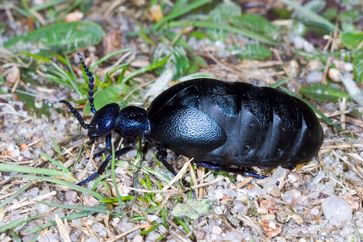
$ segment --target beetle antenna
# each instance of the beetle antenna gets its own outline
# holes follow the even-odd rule
[[[88,97],[90,104],[90,110],[92,113],[96,113],[96,110],[94,104],[94,100],[93,96],[94,92],[93,93],[94,85],[94,78],[92,73],[89,69],[85,63],[83,56],[78,52],[79,53],[77,53],[80,59],[81,64],[83,68],[87,75],[89,82],[89,86]]]
[[[67,106],[69,110],[75,117],[84,129],[88,129],[92,126],[90,124],[86,124],[83,119],[81,115],[68,101],[64,100],[60,100],[59,102],[67,105]]]

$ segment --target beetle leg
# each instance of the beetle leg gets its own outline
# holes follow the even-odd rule
[[[93,159],[95,159],[102,156],[102,154],[104,154],[110,152],[112,148],[112,143],[111,143],[112,141],[111,136],[112,138],[111,134],[110,134],[106,136],[106,147],[100,151],[94,154],[93,155]],[[89,159],[88,157],[87,159]]]
[[[252,177],[258,179],[263,179],[268,177],[257,173],[253,170],[245,167],[237,168],[221,166],[221,165],[208,162],[196,161],[198,162],[194,162],[199,166],[200,166],[204,167],[208,169],[220,171],[224,171],[241,174],[242,175],[246,177]]]
[[[168,169],[166,170],[169,170],[175,177],[177,173],[173,167],[168,163],[166,159],[167,153],[165,148],[161,147],[157,147],[157,149],[156,156],[159,161],[163,163],[162,164]]]
[[[90,175],[90,176],[78,183],[76,184],[80,186],[84,185],[100,176],[105,170],[109,162],[112,158],[112,156],[110,153],[107,157],[101,164],[96,172]],[[115,152],[115,157],[117,157],[121,156],[125,154],[129,151],[133,149],[135,147],[125,147],[121,149],[116,151]]]

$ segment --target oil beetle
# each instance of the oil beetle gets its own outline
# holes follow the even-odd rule
[[[114,103],[109,104],[96,111],[93,98],[94,78],[80,55],[81,63],[89,79],[89,99],[91,110],[94,116],[89,124],[85,123],[78,111],[74,109],[68,101],[61,100],[80,123],[83,128],[88,129],[88,136],[92,142],[101,137],[105,137],[107,157],[96,172],[78,184],[83,185],[94,179],[104,171],[111,158],[111,134],[113,130],[125,138],[134,139],[140,136],[151,145],[158,147],[157,157],[171,173],[176,174],[173,168],[166,160],[166,147],[178,154],[193,158],[195,164],[210,169],[244,173],[245,175],[261,178],[265,177],[253,172],[251,166],[264,167],[274,167],[279,165],[284,167],[293,168],[296,164],[309,161],[318,151],[323,141],[323,132],[320,123],[312,110],[302,101],[281,91],[267,87],[258,87],[250,84],[238,82],[233,83],[220,81],[212,79],[194,79],[180,83],[168,89],[159,95],[151,104],[147,110],[134,106],[130,106],[120,109],[119,105]],[[115,152],[116,156],[121,156],[134,147],[125,147]]]

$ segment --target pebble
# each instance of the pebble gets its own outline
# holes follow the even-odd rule
[[[78,199],[78,195],[77,192],[73,191],[66,191],[65,194],[65,200],[68,202],[72,203],[76,203]]]
[[[105,237],[107,234],[107,230],[105,226],[101,223],[99,222],[95,222],[97,223],[92,224],[92,229],[98,234],[103,237]]]
[[[303,38],[299,36],[294,36],[292,40],[293,44],[294,44],[295,48],[299,49],[303,49],[307,52],[313,52],[315,48],[314,47],[314,46]]]
[[[224,196],[223,190],[222,189],[219,189],[215,190],[215,199],[218,200],[222,199]]]
[[[343,199],[339,197],[336,197],[332,196],[327,198],[322,202],[322,206],[323,212],[325,216],[331,224],[338,226],[343,225],[352,219],[352,209],[350,205]]]
[[[340,71],[334,68],[330,68],[328,72],[328,75],[331,80],[335,82],[340,82],[341,80],[341,73],[339,72]]]
[[[321,81],[323,78],[323,73],[320,71],[313,71],[309,73],[306,77],[306,82],[309,83],[317,83],[321,82]]]
[[[310,214],[315,216],[319,215],[320,211],[319,208],[313,208],[312,210],[311,208]]]
[[[155,221],[160,218],[159,217],[159,216],[151,214],[149,215],[147,215],[147,219],[151,222]]]
[[[228,231],[223,238],[224,241],[229,241],[234,242],[243,241],[243,235],[236,230],[232,231]]]
[[[212,233],[217,234],[218,234],[218,235],[222,233],[224,231],[218,226],[213,226],[212,231]]]
[[[282,197],[286,203],[290,204],[294,202],[296,202],[297,199],[301,196],[301,192],[295,189],[291,189],[293,190],[290,190],[286,192],[282,195]]]
[[[217,206],[214,208],[214,212],[219,215],[223,214],[224,210],[224,206]]]
[[[153,231],[149,233],[146,239],[147,242],[156,241],[160,236],[160,234],[154,231]]]
[[[140,235],[136,235],[133,239],[132,241],[135,242],[143,242],[144,241],[142,236]]]
[[[309,70],[314,71],[318,70],[322,70],[323,66],[324,67],[322,63],[318,60],[311,60],[310,62],[309,60],[308,66]]]

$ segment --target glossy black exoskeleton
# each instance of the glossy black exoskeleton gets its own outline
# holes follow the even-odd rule
[[[259,178],[264,177],[249,171],[251,166],[266,167],[282,166],[292,168],[297,164],[308,161],[318,152],[323,140],[323,132],[319,122],[313,111],[302,101],[285,93],[269,87],[257,87],[250,84],[237,82],[232,83],[209,79],[196,79],[180,83],[166,90],[155,99],[147,110],[139,107],[131,106],[120,109],[119,105],[114,103],[109,104],[96,111],[93,104],[93,77],[81,58],[82,64],[90,80],[89,100],[91,105],[91,111],[95,114],[90,124],[85,124],[80,114],[67,101],[62,100],[84,128],[88,129],[88,135],[92,142],[99,137],[106,137],[106,150],[111,151],[111,132],[115,131],[125,138],[134,138],[142,136],[146,142],[162,149],[157,152],[157,156],[169,170],[175,174],[174,168],[165,160],[165,148],[188,157],[193,157],[196,164],[211,169],[245,173]],[[84,184],[93,179],[103,172],[112,155],[108,155],[106,159],[94,174],[79,184]],[[115,152],[119,156],[129,151],[133,147],[126,147]]]

